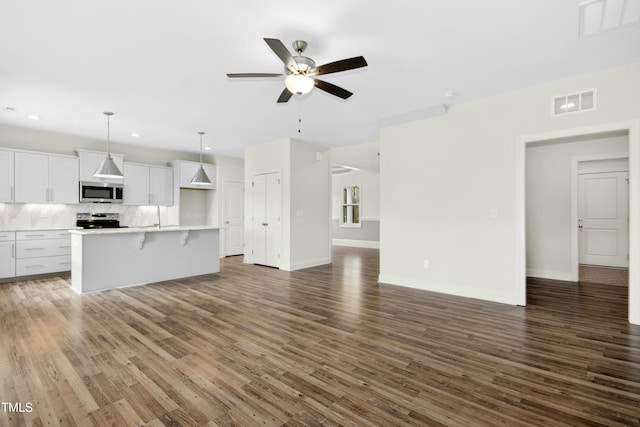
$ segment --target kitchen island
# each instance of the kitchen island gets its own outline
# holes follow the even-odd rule
[[[155,227],[145,227],[87,230],[70,230],[71,238],[71,276],[72,288],[79,293],[93,292],[212,273],[219,272],[219,230],[213,227],[201,226],[170,226],[161,228]]]

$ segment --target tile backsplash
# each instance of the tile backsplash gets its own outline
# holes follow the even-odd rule
[[[89,204],[67,205],[45,204],[12,204],[0,203],[0,228],[23,227],[72,227],[76,225],[76,213],[83,212],[101,213],[106,212],[116,212],[120,214],[120,224],[130,226],[144,226],[157,224],[158,220],[157,206],[127,206],[115,204]],[[175,217],[170,212],[174,207],[162,207],[160,209],[160,220],[162,225],[177,225],[168,223],[168,217]]]

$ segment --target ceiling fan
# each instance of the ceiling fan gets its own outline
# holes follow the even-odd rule
[[[353,93],[333,84],[317,79],[317,76],[360,68],[368,65],[365,59],[361,56],[341,60],[317,66],[311,58],[302,55],[307,46],[307,42],[300,40],[293,41],[293,48],[296,53],[294,57],[279,39],[264,38],[265,42],[282,61],[285,66],[285,74],[269,73],[227,73],[228,78],[285,77],[285,87],[276,102],[281,103],[287,103],[294,93],[299,94],[307,93],[315,87],[328,93],[343,99],[349,98]]]

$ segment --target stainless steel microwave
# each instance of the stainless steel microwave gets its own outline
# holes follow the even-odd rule
[[[80,183],[80,194],[79,198],[81,203],[123,203],[123,184],[100,182],[88,182],[84,181]]]

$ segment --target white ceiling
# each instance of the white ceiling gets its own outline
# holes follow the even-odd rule
[[[206,131],[204,142],[216,153],[242,158],[245,147],[286,137],[298,138],[331,147],[377,140],[378,122],[401,114],[423,111],[442,104],[454,105],[513,89],[640,61],[640,24],[578,39],[578,0],[540,0],[532,1],[496,0],[413,0],[375,1],[365,0],[306,2],[287,0],[262,1],[160,0],[18,0],[3,0],[0,9],[0,123],[96,138],[106,140],[105,110],[116,112],[110,123],[112,141],[153,147],[198,152],[198,130]],[[294,39],[305,39],[309,44],[305,54],[320,64],[363,54],[369,67],[322,77],[355,93],[349,100],[342,100],[316,89],[299,100],[295,97],[287,104],[275,104],[285,84],[279,79],[227,79],[226,72],[283,72],[282,63],[263,41],[263,37],[280,38],[289,49]],[[453,100],[444,98],[447,91],[457,92]],[[41,115],[41,120],[28,120],[27,114]],[[298,114],[303,120],[298,133]],[[132,139],[132,131],[142,135]]]

